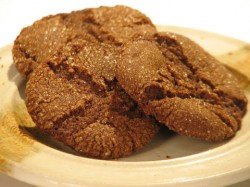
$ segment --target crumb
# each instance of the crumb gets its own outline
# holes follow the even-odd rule
[[[233,55],[233,52],[228,52],[228,55]]]
[[[167,155],[166,154],[166,159],[171,159],[171,156]]]

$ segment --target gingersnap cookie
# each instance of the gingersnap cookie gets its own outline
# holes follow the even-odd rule
[[[27,79],[29,75],[37,66],[37,65],[44,61],[57,51],[59,47],[64,45],[73,40],[79,38],[94,42],[105,42],[116,45],[120,45],[125,42],[134,38],[147,38],[152,37],[156,30],[150,19],[143,14],[136,10],[125,6],[121,6],[107,7],[103,6],[98,8],[92,8],[61,14],[53,15],[45,17],[28,27],[24,28],[16,39],[12,50],[14,62],[19,72]]]
[[[119,82],[128,94],[137,101],[139,105],[144,111],[148,115],[154,116],[157,120],[164,124],[177,133],[209,141],[221,141],[235,135],[236,131],[241,127],[241,120],[246,111],[247,100],[243,92],[239,87],[237,81],[229,71],[219,62],[213,57],[205,51],[197,44],[183,36],[167,32],[157,34],[155,41],[151,41],[141,40],[128,43],[124,46],[123,57],[117,65],[117,70],[116,75]]]
[[[39,64],[54,53],[60,46],[64,45],[68,42],[75,38],[81,37],[82,38],[95,40],[96,39],[83,30],[81,31],[74,28],[73,25],[65,23],[65,19],[70,15],[66,14],[57,14],[59,15],[49,16],[45,17],[38,21],[37,21],[32,25],[23,29],[15,41],[12,49],[13,59],[17,69],[26,79],[28,76],[37,66]]]
[[[114,46],[103,43],[92,43],[86,40],[78,39],[69,43],[56,53],[46,62],[40,64],[29,77],[26,88],[26,103],[28,111],[38,128],[67,145],[86,156],[104,159],[118,158],[128,155],[141,148],[149,142],[159,130],[158,123],[153,119],[145,115],[143,112],[122,88],[115,78],[114,68],[118,60],[119,56]]]

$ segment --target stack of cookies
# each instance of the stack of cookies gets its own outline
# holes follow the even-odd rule
[[[208,141],[221,141],[234,136],[241,126],[241,120],[246,111],[247,100],[236,79],[222,64],[191,40],[183,36],[169,32],[159,33],[149,18],[140,12],[131,8],[123,6],[103,7],[91,8],[73,12],[48,16],[23,29],[16,39],[12,50],[14,62],[18,70],[27,81],[26,90],[26,105],[29,113],[39,129],[74,149],[85,156],[103,159],[119,158],[130,154],[148,144],[158,132],[161,126],[164,125],[179,134],[193,137]]]

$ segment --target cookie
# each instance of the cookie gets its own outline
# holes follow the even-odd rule
[[[119,56],[116,48],[111,45],[103,43],[93,43],[82,39],[78,39],[69,43],[61,49],[46,62],[39,64],[30,76],[26,88],[26,103],[28,111],[38,128],[67,145],[86,156],[97,158],[106,159],[118,158],[128,155],[141,148],[149,142],[159,130],[159,125],[154,119],[147,116],[144,113],[122,88],[115,78],[115,73],[114,68],[118,60]]]
[[[59,14],[52,16],[48,16],[36,22],[31,26],[24,28],[16,39],[14,43],[12,51],[14,63],[15,63],[16,67],[23,76],[23,77],[27,78],[30,73],[37,67],[37,65],[45,60],[55,52],[61,45],[65,45],[69,41],[75,38],[79,37],[84,38],[88,38],[94,40],[96,39],[84,31],[80,31],[75,29],[69,25],[69,26],[65,23],[65,19],[69,16],[66,14]]]
[[[143,109],[146,114],[154,117],[159,121],[164,124],[177,133],[209,141],[221,141],[230,137],[234,136],[241,125],[241,120],[246,111],[247,100],[243,92],[239,87],[237,81],[229,71],[219,62],[198,45],[189,39],[183,36],[167,32],[168,33],[158,33],[153,41],[141,40],[128,43],[124,46],[123,53],[123,57],[117,65],[116,75],[119,82],[125,90],[133,99],[137,101],[139,106]]]
[[[100,42],[104,42],[116,45],[120,45],[133,38],[147,38],[152,37],[156,30],[150,19],[138,11],[125,6],[117,6],[113,7],[107,7],[91,8],[72,12],[67,14],[67,13],[48,16],[23,29],[16,39],[12,50],[14,62],[19,72],[27,79],[29,75],[37,66],[37,65],[44,61],[57,51],[58,47],[65,45],[69,42],[75,39],[80,38],[90,41],[99,43]]]

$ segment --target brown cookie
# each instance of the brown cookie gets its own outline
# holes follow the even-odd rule
[[[80,31],[76,29],[72,26],[68,26],[65,22],[65,18],[69,16],[68,14],[59,14],[54,16],[48,16],[36,22],[31,26],[24,28],[16,39],[12,50],[13,58],[15,64],[20,73],[26,78],[33,70],[37,65],[45,60],[55,52],[61,45],[65,45],[68,42],[77,37],[85,38],[85,39],[89,38],[90,39],[95,40],[95,38],[88,34],[84,30]]]
[[[102,6],[98,8],[95,8],[84,10],[84,14],[87,14],[87,18],[84,18],[84,25],[88,23],[88,32],[97,38],[101,42],[108,42],[112,44],[119,45],[136,38],[139,39],[147,39],[151,38],[157,32],[155,27],[147,16],[136,10],[126,6],[118,5],[117,6],[111,7]],[[76,17],[76,20],[79,20],[78,15],[80,11],[78,11],[71,13],[71,18],[75,13]]]
[[[210,141],[220,141],[233,136],[240,127],[242,118],[246,111],[247,100],[243,92],[239,87],[237,81],[229,71],[219,62],[216,59],[206,52],[198,45],[189,39],[183,36],[171,33],[158,33],[154,42],[143,40],[131,42],[124,46],[123,57],[120,63],[117,64],[117,70],[116,75],[118,80],[127,93],[138,102],[139,106],[143,109],[146,114],[153,116],[162,123],[166,125],[171,129],[180,134],[194,137]]]
[[[116,6],[114,7],[103,7],[86,9],[72,12],[68,14],[59,14],[45,17],[42,19],[37,21],[32,25],[24,28],[16,39],[12,50],[14,62],[17,68],[24,77],[28,78],[29,75],[38,64],[44,61],[57,51],[60,46],[64,45],[73,40],[79,38],[94,42],[107,42],[118,46],[132,38],[144,38],[151,37],[157,31],[148,17],[136,10],[125,6]]]
[[[151,140],[160,128],[154,119],[147,117],[137,105],[121,87],[115,79],[114,67],[118,59],[117,49],[108,44],[100,43],[92,43],[85,40],[78,39],[67,44],[64,48],[60,50],[45,63],[41,63],[30,76],[29,80],[26,87],[26,102],[27,108],[33,120],[39,128],[79,152],[87,156],[104,159],[117,158],[128,155],[141,148]]]

